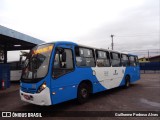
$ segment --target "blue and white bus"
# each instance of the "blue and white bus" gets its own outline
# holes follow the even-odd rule
[[[82,103],[86,102],[90,95],[91,94],[121,86],[129,87],[130,83],[132,83],[140,79],[140,73],[139,69],[138,58],[136,55],[132,55],[110,50],[100,49],[90,47],[81,45],[72,42],[61,41],[57,42],[38,45],[31,50],[25,62],[25,66],[22,72],[20,87],[20,96],[22,101],[28,102],[33,104],[42,105],[47,105],[45,106],[57,104],[62,102],[77,98],[78,102]]]

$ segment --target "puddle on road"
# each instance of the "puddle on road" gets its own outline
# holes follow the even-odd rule
[[[159,107],[160,109],[160,103],[149,101],[146,99],[142,99],[144,98],[140,99],[141,102],[149,105],[155,107]]]

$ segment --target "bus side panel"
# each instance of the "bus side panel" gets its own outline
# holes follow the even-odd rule
[[[120,86],[126,85],[125,84],[125,79],[126,75],[129,75],[130,77],[130,82],[132,83],[140,79],[140,71],[139,66],[134,66],[136,67],[131,66],[127,66],[129,67],[126,67],[125,73],[122,81],[120,84]]]
[[[123,78],[119,86],[124,86],[125,84],[125,79],[126,75],[129,75],[132,79],[132,72],[133,72],[130,66],[127,66],[125,70]]]
[[[21,77],[22,73],[22,70],[11,70],[10,73],[10,81],[19,81]]]
[[[83,80],[88,80],[92,83],[93,87],[93,93],[101,91],[107,89],[103,87],[96,78],[93,74],[93,72],[91,68],[75,68],[75,70],[74,71],[64,75],[56,79],[52,78],[51,81],[51,92],[52,104],[55,104],[69,100],[77,98],[77,94],[78,86]]]
[[[56,79],[52,78],[51,79],[51,88],[50,86],[51,94],[52,104],[56,104],[62,102],[72,99],[76,98],[77,88],[77,80],[78,80],[76,75],[76,71],[69,73],[62,76]]]
[[[76,68],[73,72],[66,74],[65,75],[60,77],[56,79],[51,78],[51,92],[52,104],[55,104],[69,100],[77,98],[77,94],[78,86],[83,80],[87,80],[91,81],[91,82],[93,86],[93,93],[99,92],[102,91],[107,90],[107,88],[102,82],[100,79],[98,80],[96,75],[93,75],[93,70],[90,68]],[[139,80],[134,76],[138,74],[133,71],[135,71],[135,67],[126,67],[125,71],[119,85],[115,86],[116,87],[120,86],[125,84],[125,77],[127,74],[131,76],[131,82],[134,82],[135,80]],[[105,81],[107,80],[103,81],[103,82],[107,82]],[[137,68],[138,70],[138,67]],[[103,70],[102,71],[103,73]]]
[[[130,71],[131,75],[130,82],[132,83],[140,79],[139,75],[140,77],[139,68],[138,66],[130,66]]]
[[[134,77],[132,81],[133,82],[134,82],[140,79],[140,67],[139,66],[135,66],[134,69]]]
[[[99,82],[105,89],[99,90],[101,91],[114,88],[117,87],[119,87],[120,86],[122,81],[123,81],[124,76],[126,67],[94,67],[96,68],[92,68],[95,72],[96,70],[96,77]]]
[[[102,81],[97,78],[97,74],[98,73],[94,74],[95,70],[94,72],[93,68],[77,68],[77,73],[78,71],[77,75],[78,74],[81,76],[78,84],[80,84],[80,82],[82,82],[84,80],[89,80],[92,84],[93,89],[92,93],[96,93],[102,91],[107,90],[107,87],[106,87],[102,85]],[[84,69],[88,69],[87,70],[85,73]],[[102,69],[101,73],[103,71]]]
[[[140,66],[138,66],[136,67],[137,71],[137,76],[136,77],[138,81],[140,78]]]

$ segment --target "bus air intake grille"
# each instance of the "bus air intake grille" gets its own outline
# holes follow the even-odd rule
[[[24,92],[28,93],[32,93],[32,94],[36,93],[36,89],[27,88],[21,87],[21,90]]]

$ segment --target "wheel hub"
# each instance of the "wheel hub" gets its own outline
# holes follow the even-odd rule
[[[86,89],[84,87],[81,91],[81,94],[83,98],[86,98],[88,94]]]

